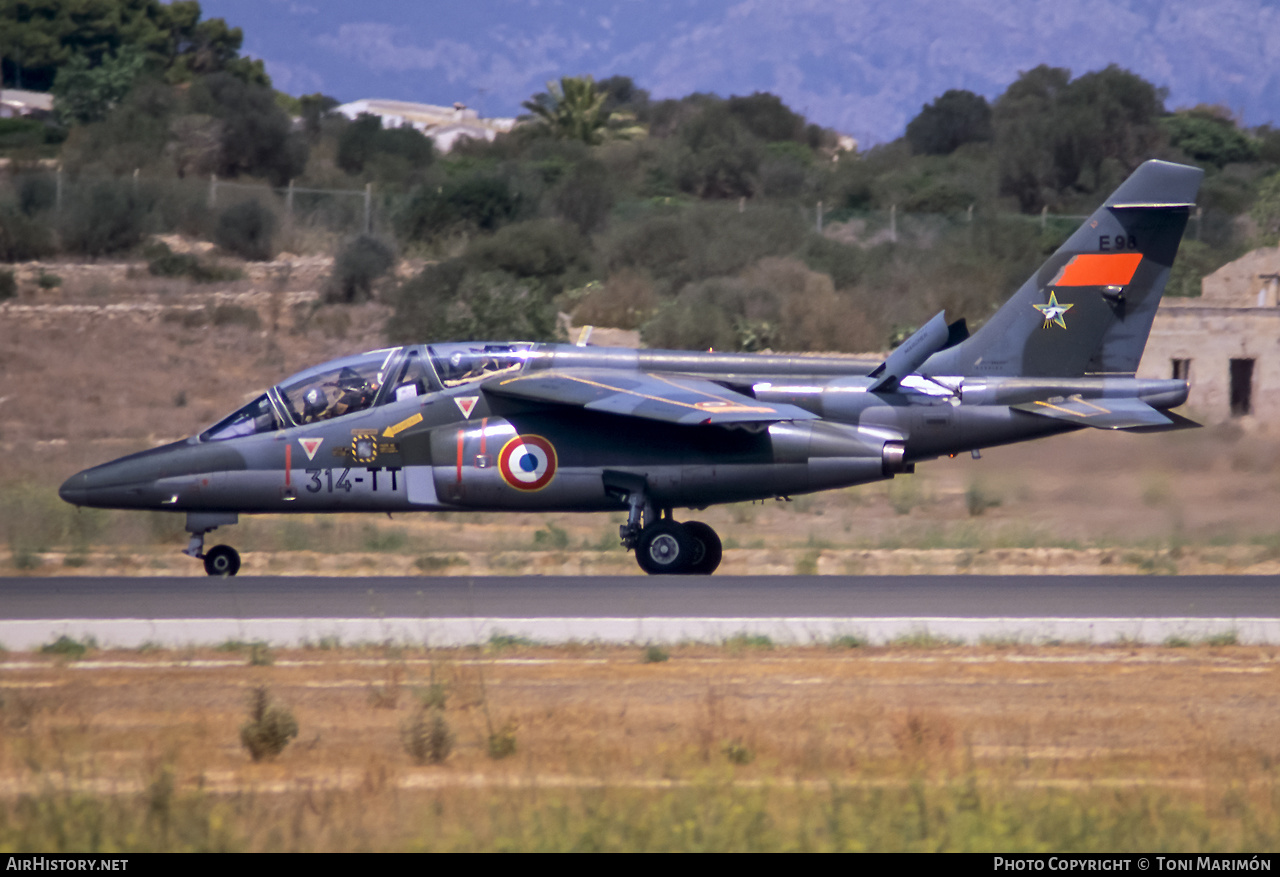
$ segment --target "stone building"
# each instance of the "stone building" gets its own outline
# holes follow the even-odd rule
[[[1249,253],[1203,279],[1200,298],[1165,298],[1156,316],[1139,371],[1138,377],[1176,377],[1191,380],[1191,390],[1186,409],[1190,417],[1205,423],[1220,423],[1236,418],[1251,418],[1264,423],[1280,423],[1280,248],[1263,248]]]

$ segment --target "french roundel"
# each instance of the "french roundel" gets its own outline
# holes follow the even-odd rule
[[[498,459],[498,465],[501,476],[506,483],[516,489],[529,491],[538,490],[548,485],[554,477],[557,467],[556,451],[550,442],[538,435],[515,436],[503,446]]]

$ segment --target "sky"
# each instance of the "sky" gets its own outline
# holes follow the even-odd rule
[[[510,117],[522,113],[521,103],[560,76],[629,76],[655,98],[678,98],[697,91],[729,96],[771,91],[813,122],[854,136],[863,147],[896,139],[921,108],[950,88],[965,88],[994,100],[1019,74],[1041,64],[1068,68],[1075,75],[1117,64],[1168,90],[1169,110],[1204,103],[1225,105],[1247,126],[1280,121],[1280,2],[1266,0],[893,0],[514,0],[201,0],[205,18],[222,17],[245,32],[242,54],[263,59],[277,89],[296,95],[323,92],[344,102],[368,97],[450,105],[459,100],[486,116]]]

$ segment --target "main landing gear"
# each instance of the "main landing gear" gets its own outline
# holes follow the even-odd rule
[[[671,509],[656,510],[640,491],[633,491],[628,495],[629,515],[628,522],[620,526],[620,534],[624,547],[635,550],[637,562],[644,571],[652,575],[671,574],[709,575],[718,567],[722,558],[722,544],[716,532],[708,525],[699,521],[678,522],[673,519]]]
[[[240,569],[241,561],[238,552],[228,545],[218,545],[204,552],[204,535],[220,526],[238,523],[238,514],[198,513],[187,513],[186,530],[192,534],[188,546],[183,553],[203,561],[206,572],[209,576],[235,576]]]

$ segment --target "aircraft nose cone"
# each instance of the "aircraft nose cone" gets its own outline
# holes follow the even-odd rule
[[[85,472],[80,472],[67,479],[59,489],[59,497],[66,502],[76,505],[83,505],[87,503],[88,489],[88,478]]]

